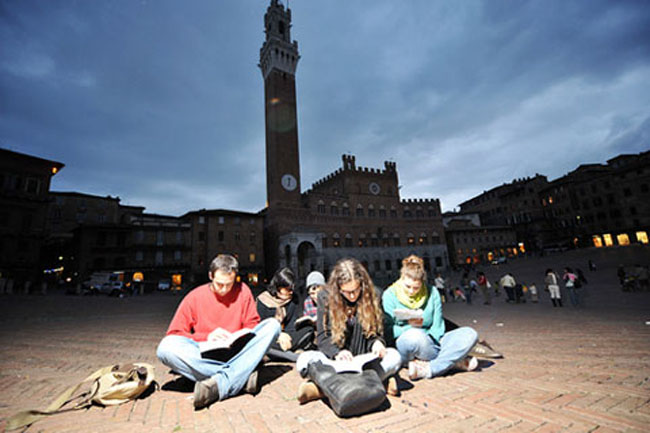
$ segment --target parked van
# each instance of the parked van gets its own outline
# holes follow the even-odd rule
[[[113,296],[118,296],[124,293],[124,272],[118,271],[113,272],[96,272],[91,275],[89,279],[84,282],[84,287],[89,294],[97,294],[101,293]]]

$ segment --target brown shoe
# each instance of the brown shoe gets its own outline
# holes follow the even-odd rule
[[[317,385],[313,382],[308,380],[309,381],[302,382],[300,386],[299,386],[297,399],[300,404],[304,404],[310,401],[322,398],[323,396],[320,390]]]
[[[201,381],[195,383],[194,390],[194,399],[193,403],[196,410],[201,409],[208,406],[213,403],[219,400],[219,392],[216,380],[214,378],[211,378]]]
[[[255,395],[259,392],[258,379],[259,374],[257,369],[252,372],[247,380],[247,382],[244,389],[246,393],[250,394]]]
[[[394,375],[388,378],[388,379],[386,387],[386,393],[391,396],[400,396],[400,391],[398,386],[397,379]]]

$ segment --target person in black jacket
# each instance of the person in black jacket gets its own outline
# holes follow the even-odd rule
[[[325,289],[318,293],[317,322],[317,341],[318,351],[307,351],[300,355],[295,368],[304,378],[310,363],[319,361],[326,365],[333,360],[351,360],[354,356],[371,352],[380,358],[378,373],[381,381],[387,381],[388,393],[394,395],[398,394],[397,385],[394,376],[402,366],[401,357],[395,348],[387,348],[383,337],[384,329],[384,314],[381,305],[381,296],[362,264],[355,259],[350,258],[339,260],[333,269]],[[299,388],[298,399],[301,404],[320,397],[321,393],[312,381],[305,381]]]
[[[296,330],[295,321],[300,317],[302,312],[298,297],[294,292],[294,285],[295,277],[291,269],[285,267],[277,271],[272,278],[266,291],[262,292],[257,298],[257,310],[261,320],[269,318],[275,318],[281,324],[282,330],[276,342],[272,344],[267,354],[269,358],[283,361],[296,362],[298,355],[294,352],[299,349],[305,349],[313,339],[313,327],[306,327]]]

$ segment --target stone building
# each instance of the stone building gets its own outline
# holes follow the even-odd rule
[[[276,0],[272,0],[264,18],[266,39],[260,51],[260,67],[264,81],[265,94],[267,195],[267,207],[261,213],[264,217],[265,256],[269,275],[279,266],[291,266],[301,279],[314,268],[327,273],[339,258],[352,256],[363,262],[379,284],[387,282],[398,274],[401,259],[412,252],[424,257],[428,267],[442,269],[449,265],[439,203],[437,199],[403,200],[399,194],[397,168],[394,162],[385,162],[382,169],[357,167],[354,155],[342,155],[342,167],[312,185],[311,189],[301,193],[296,100],[295,74],[299,56],[297,42],[290,39],[291,11]]]
[[[543,206],[546,224],[542,234],[545,244],[559,247],[627,245],[631,243],[648,243],[648,234],[650,230],[650,150],[636,155],[620,155],[607,161],[607,164],[583,164],[571,172],[553,181],[540,192],[540,201]]]
[[[264,254],[263,217],[259,214],[220,209],[212,210],[202,210],[189,212],[180,218],[191,227],[191,239],[190,276],[192,284],[200,284],[208,280],[209,264],[216,255],[220,253],[232,254],[237,257],[240,264],[240,275],[253,289],[263,282],[265,258]]]
[[[527,250],[539,250],[542,246],[541,232],[544,226],[544,212],[539,197],[539,192],[549,184],[546,176],[537,174],[533,177],[528,177],[514,180],[510,183],[505,183],[468,200],[460,204],[461,213],[479,213],[482,225],[509,226],[513,227],[516,233],[517,243],[522,243]]]
[[[6,285],[8,279],[12,280],[12,285],[41,278],[43,274],[40,261],[41,251],[46,235],[46,218],[51,178],[63,168],[65,164],[0,148],[0,276]]]
[[[456,266],[467,264],[489,263],[500,258],[515,257],[523,252],[523,245],[518,244],[515,230],[510,226],[500,225],[482,225],[478,213],[457,213],[447,212],[442,215],[451,263]]]

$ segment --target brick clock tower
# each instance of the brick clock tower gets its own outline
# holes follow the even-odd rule
[[[291,41],[290,33],[291,25],[291,10],[285,7],[277,0],[272,0],[264,17],[266,39],[260,51],[259,65],[264,79],[265,99],[267,197],[267,205],[270,211],[280,208],[294,208],[300,205],[301,190],[297,122],[295,73],[299,57],[297,41]]]

